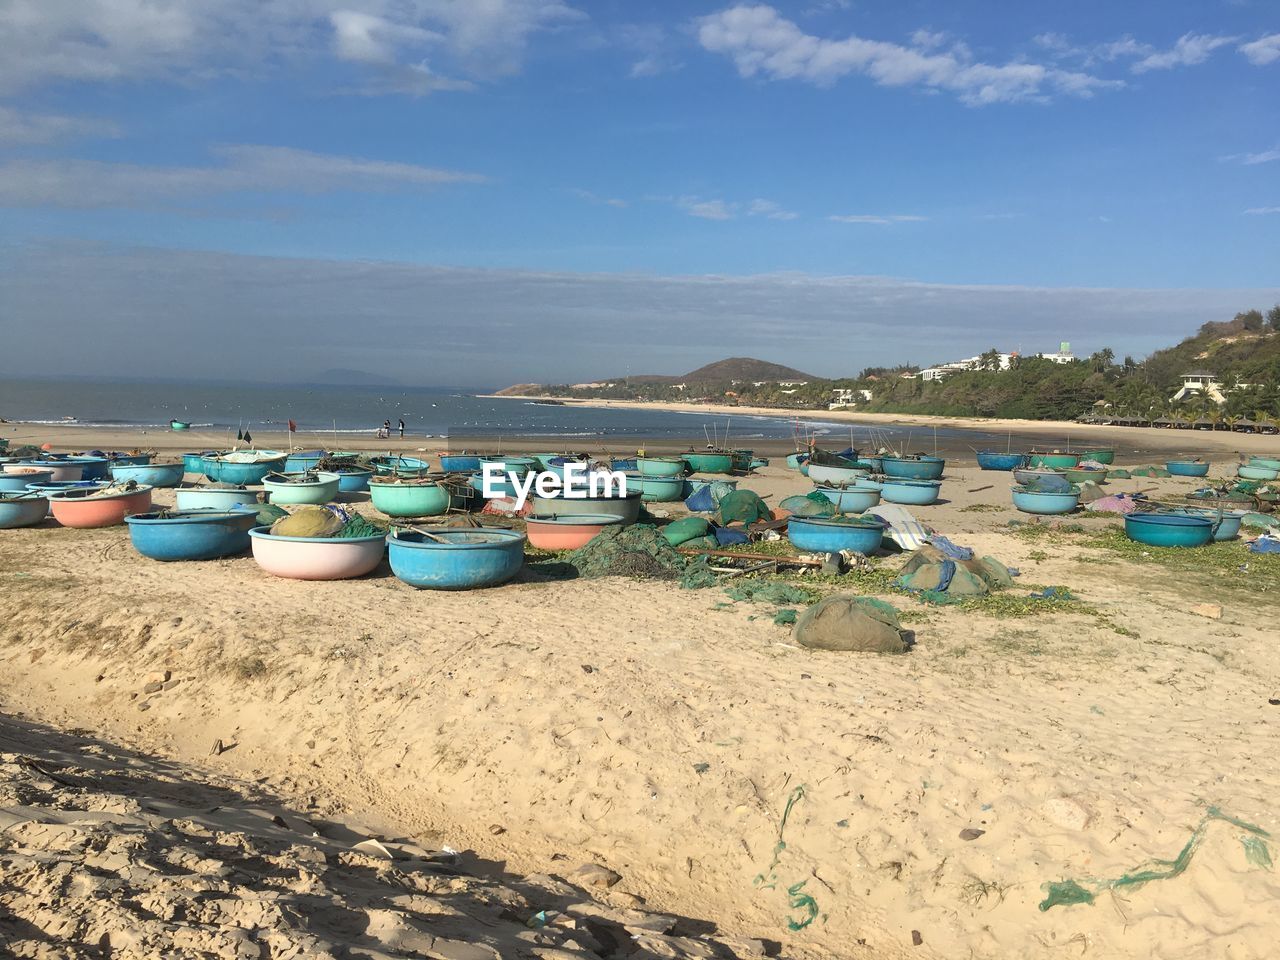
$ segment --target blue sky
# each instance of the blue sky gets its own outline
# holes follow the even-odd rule
[[[1067,338],[1081,352],[1107,345],[1137,355],[1178,339],[1203,322],[1280,299],[1280,7],[1261,0],[1053,4],[840,0],[766,4],[576,2],[552,0],[0,0],[0,315],[18,331],[0,371],[91,372],[107,362],[128,373],[137,356],[85,350],[47,331],[134,324],[197,374],[272,375],[269,362],[237,356],[216,328],[245,326],[271,347],[307,338],[301,364],[352,366],[348,357],[424,381],[561,380],[631,371],[681,372],[724,355],[761,355],[822,374],[846,374],[870,363],[941,360],[990,347],[1046,349]]]

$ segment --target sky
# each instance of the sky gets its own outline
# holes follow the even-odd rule
[[[725,356],[758,356],[823,376],[850,376],[867,365],[954,360],[992,347],[1031,353],[1069,341],[1078,355],[1104,347],[1139,357],[1240,310],[1280,302],[1280,5],[1270,0],[1083,0],[1070,4],[949,0],[802,0],[776,3],[464,0],[0,0],[0,375],[149,375],[300,380],[328,367],[362,368],[422,385],[564,382],[630,373],[682,373]]]

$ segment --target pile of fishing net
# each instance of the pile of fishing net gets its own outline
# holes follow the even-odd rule
[[[736,481],[715,480],[715,481],[698,481],[690,482],[691,491],[684,501],[686,508],[695,512],[714,512],[723,497],[735,491],[736,487]]]
[[[717,580],[703,557],[691,560],[681,555],[657,528],[648,524],[633,524],[628,526],[608,526],[584,546],[566,555],[564,561],[574,568],[580,577],[620,576],[667,580],[679,580],[684,587],[693,588],[709,586]]]
[[[320,539],[342,538],[343,539],[385,535],[388,529],[375,523],[354,511],[347,511],[335,505],[304,506],[273,521],[270,531],[272,535]]]
[[[908,646],[896,609],[892,605],[878,599],[847,594],[838,594],[822,600],[807,609],[797,620],[793,636],[799,645],[814,649],[848,652],[905,653]]]
[[[1073,485],[1065,476],[1054,474],[1046,474],[1028,478],[1021,486],[1025,491],[1033,493],[1061,493],[1070,492]]]
[[[969,548],[956,548],[944,541],[949,550],[940,548],[935,541],[917,549],[900,571],[899,583],[904,589],[922,594],[926,599],[936,603],[956,602],[965,597],[981,596],[1012,585],[1016,571],[991,556],[977,558]]]
[[[829,518],[834,516],[836,512],[835,503],[825,495],[815,490],[803,495],[796,495],[788,497],[780,502],[779,507],[791,516]]]
[[[1147,466],[1134,469],[1130,471],[1130,477],[1159,478],[1167,478],[1173,476],[1166,468],[1157,466]]]
[[[737,523],[746,525],[762,520],[772,520],[772,513],[760,496],[749,490],[734,490],[719,499],[716,512],[717,518],[722,525]]]

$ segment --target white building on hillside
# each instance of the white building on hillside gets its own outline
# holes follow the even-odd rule
[[[1183,385],[1171,398],[1173,402],[1179,402],[1195,395],[1204,395],[1220,405],[1226,404],[1226,397],[1223,392],[1222,385],[1214,373],[1201,370],[1188,372],[1183,375]]]
[[[983,358],[979,356],[937,365],[921,371],[920,377],[927,381],[940,380],[953,373],[981,369]],[[1071,353],[1069,342],[1061,342],[1059,352],[1037,353],[1036,357],[1063,364],[1074,362],[1077,358]],[[1020,354],[1016,351],[996,354],[997,369],[1006,371]]]

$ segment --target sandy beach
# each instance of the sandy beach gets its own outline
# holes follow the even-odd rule
[[[1272,654],[1280,584],[1275,564],[1228,543],[1225,562],[1168,564],[1097,539],[1117,520],[1087,515],[1069,524],[1012,525],[1008,475],[949,462],[941,503],[912,511],[947,537],[1022,570],[1010,596],[1057,584],[1077,598],[1066,606],[931,606],[856,577],[814,587],[879,595],[905,614],[915,645],[902,657],[800,649],[767,605],[729,601],[723,590],[628,578],[565,579],[550,558],[535,558],[511,585],[466,593],[417,592],[381,570],[353,582],[309,583],[268,578],[250,557],[161,565],[134,553],[125,529],[68,530],[52,524],[0,532],[0,698],[9,826],[0,831],[0,933],[26,957],[102,935],[146,946],[166,937],[225,956],[269,928],[286,957],[353,943],[383,956],[650,957],[1268,957],[1279,930],[1273,841],[1238,824],[1276,835],[1280,761],[1273,748],[1280,674]],[[1214,457],[1214,476],[1232,472],[1226,449],[1277,449],[1276,438],[1096,428],[1090,433]],[[57,429],[54,445],[194,449],[202,440]],[[776,502],[811,485],[777,461],[743,484]],[[1179,497],[1196,485],[1188,479],[1112,480],[1107,490]],[[1133,887],[1112,881],[1177,856],[1195,839],[1186,870]],[[1071,881],[1098,892],[1092,904],[1048,905],[1048,884]],[[137,896],[159,920],[96,904],[112,888]],[[403,861],[351,850],[369,836],[407,845]],[[439,874],[444,847],[461,852],[458,877]],[[566,915],[535,943],[539,910]],[[159,859],[182,867],[163,883],[145,872]],[[315,916],[330,909],[348,918],[336,933]],[[615,886],[592,886],[596,866],[617,874]],[[874,565],[892,573],[903,558],[881,557]]]
[[[1073,449],[1085,444],[1105,444],[1129,454],[1150,453],[1208,454],[1221,455],[1234,452],[1257,453],[1276,449],[1280,441],[1274,436],[1216,431],[1093,425],[1067,421],[953,417],[860,412],[849,409],[822,411],[719,404],[529,397],[524,399],[559,399],[563,403],[586,407],[662,410],[701,413],[714,418],[753,417],[757,416],[848,424],[854,428],[855,446],[865,439],[868,427],[888,432],[894,442],[915,452],[931,450],[933,428],[1034,440],[1051,449]],[[1013,450],[1025,445],[1014,441]],[[962,447],[955,452],[972,452]]]

